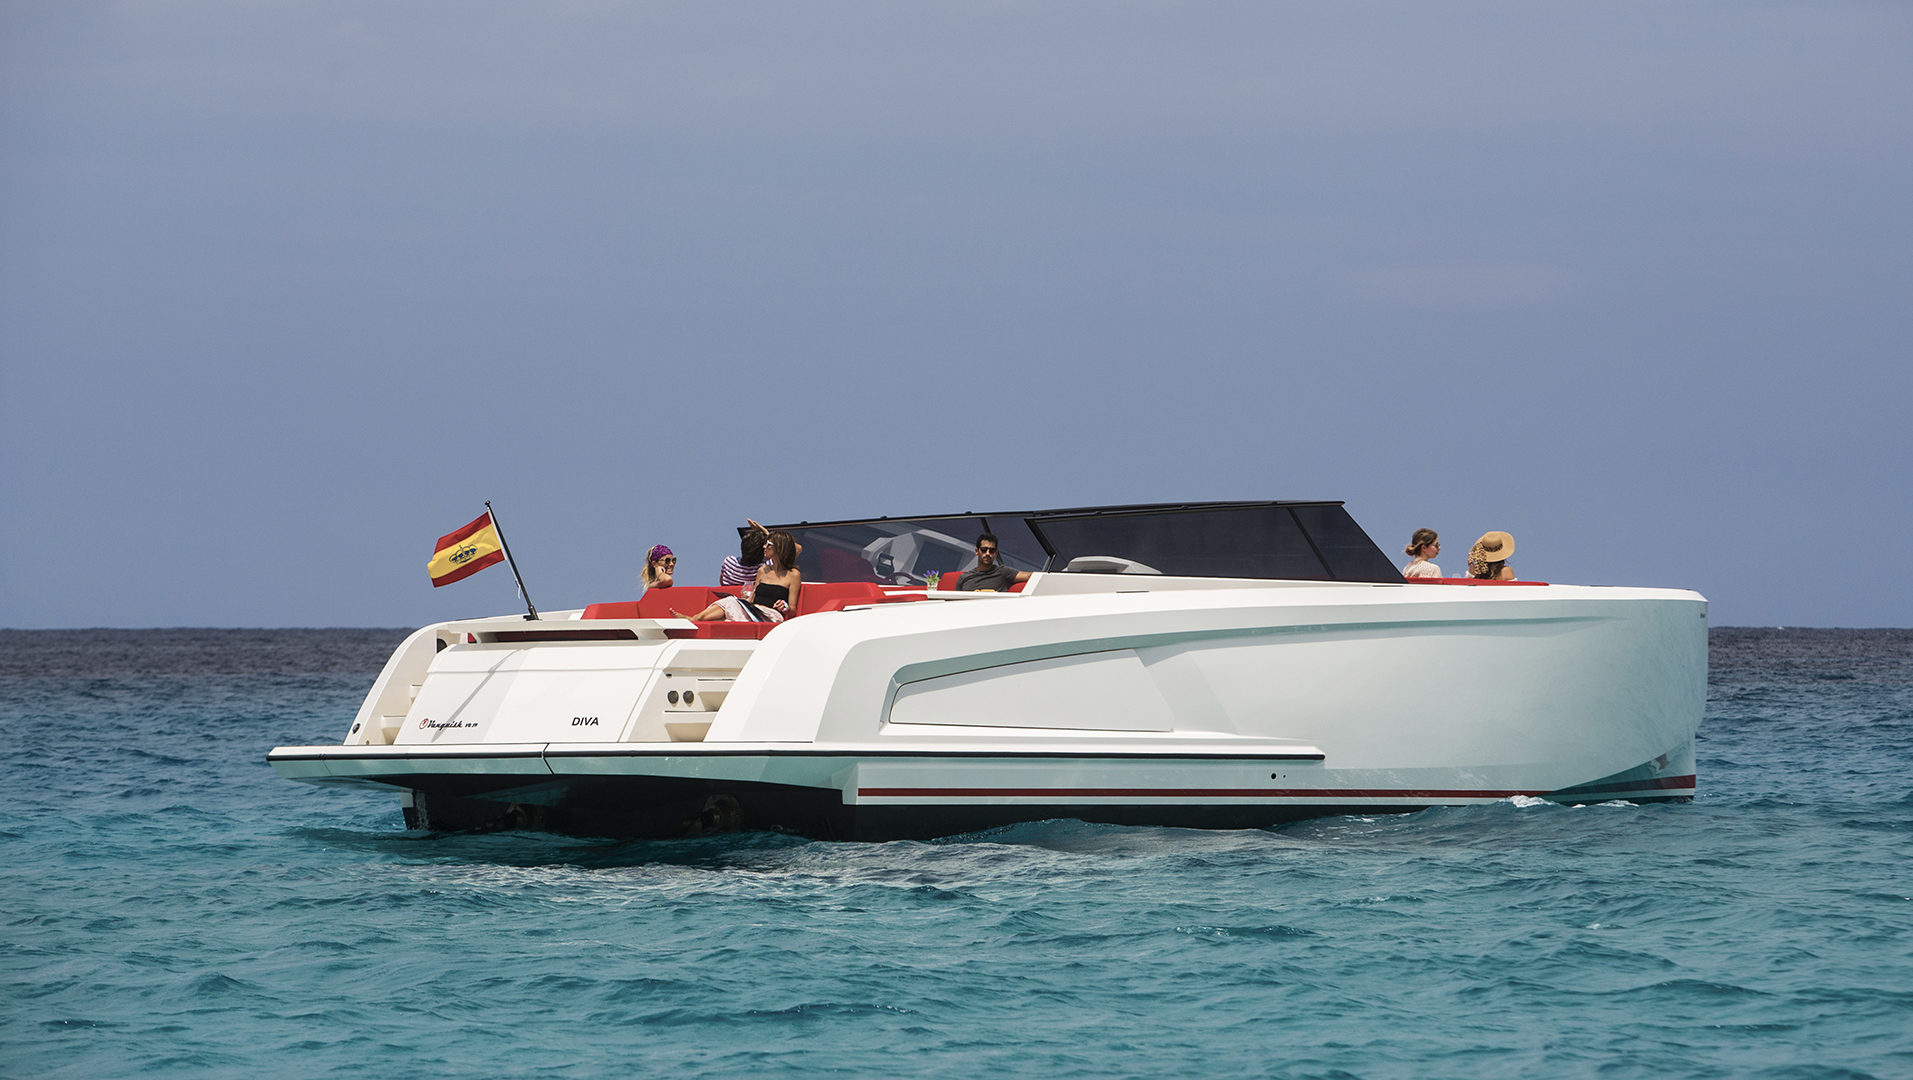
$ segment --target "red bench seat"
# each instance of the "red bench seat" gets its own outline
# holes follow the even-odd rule
[[[589,605],[582,614],[582,619],[630,619],[634,618],[661,619],[671,618],[673,609],[692,615],[701,611],[723,595],[736,596],[740,590],[736,587],[689,586],[675,586],[670,588],[648,590],[636,601],[597,603]]]
[[[673,619],[673,610],[695,615],[723,596],[737,596],[740,591],[737,587],[675,586],[670,588],[649,590],[635,601],[593,603],[584,609],[581,619]],[[922,600],[921,594],[886,592],[882,586],[873,582],[805,583],[799,591],[800,607],[797,615],[840,610],[851,606]],[[709,639],[762,639],[777,623],[707,621],[696,623],[697,630],[668,630],[669,636]]]

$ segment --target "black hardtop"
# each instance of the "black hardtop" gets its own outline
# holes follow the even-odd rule
[[[1002,561],[1016,569],[1058,572],[1151,573],[1177,576],[1383,582],[1402,580],[1391,561],[1336,500],[1256,500],[1109,505],[1035,510],[947,513],[772,525],[791,532],[804,547],[805,575],[820,580],[871,580],[889,584],[916,584],[975,565],[973,548],[979,535],[988,531],[999,537]]]

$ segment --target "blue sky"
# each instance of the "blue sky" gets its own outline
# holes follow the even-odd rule
[[[434,592],[423,569],[433,541],[494,501],[537,604],[550,610],[635,595],[639,552],[656,541],[678,549],[686,582],[711,578],[740,521],[1211,498],[1341,498],[1392,555],[1418,525],[1440,529],[1453,564],[1481,531],[1511,530],[1525,578],[1692,587],[1710,596],[1716,625],[1913,625],[1906,414],[1913,397],[1913,8],[1891,3],[1041,4],[183,3],[0,3],[0,627],[402,625],[513,609],[503,569]]]

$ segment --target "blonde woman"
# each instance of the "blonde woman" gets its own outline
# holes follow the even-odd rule
[[[1421,578],[1437,579],[1442,576],[1440,566],[1429,560],[1440,551],[1439,537],[1433,529],[1419,528],[1413,534],[1404,552],[1413,558],[1403,570],[1403,576],[1410,579]]]
[[[674,587],[674,572],[677,560],[671,549],[659,543],[648,551],[646,562],[641,574],[641,580],[647,590]]]

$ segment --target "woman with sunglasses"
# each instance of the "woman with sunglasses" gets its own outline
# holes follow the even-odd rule
[[[764,545],[764,559],[757,569],[755,581],[746,585],[742,597],[723,596],[698,614],[688,615],[673,610],[674,615],[696,621],[732,621],[781,622],[796,609],[803,577],[795,565],[798,547],[791,533],[783,530],[769,532]]]
[[[671,549],[659,543],[650,549],[641,575],[641,579],[647,590],[674,587],[674,573],[677,560]]]

